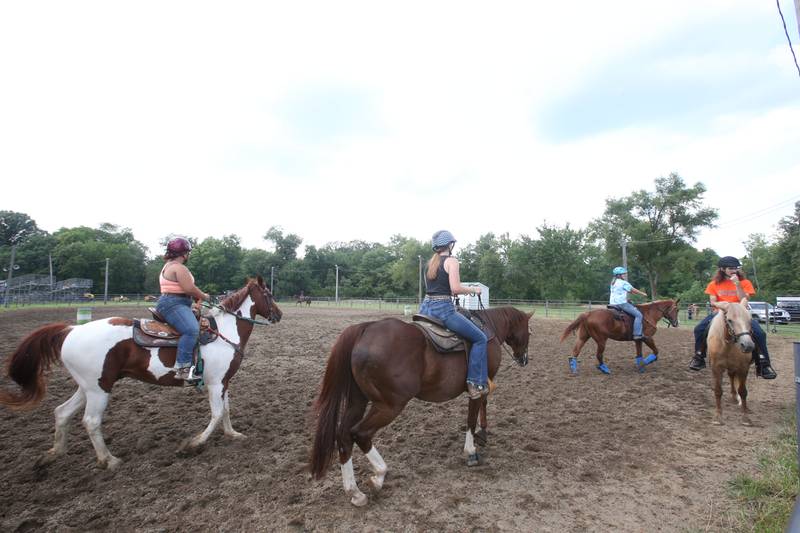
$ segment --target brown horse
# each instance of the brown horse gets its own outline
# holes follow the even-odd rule
[[[716,408],[714,424],[722,425],[722,410],[721,405],[723,372],[727,371],[730,381],[732,399],[741,405],[743,425],[751,425],[748,414],[746,381],[752,359],[752,352],[755,346],[752,336],[750,311],[741,303],[718,302],[711,304],[721,310],[710,323],[707,340],[707,350],[712,374]]]
[[[632,340],[631,328],[629,324],[632,320],[616,320],[614,311],[607,309],[597,309],[580,314],[566,329],[560,339],[562,343],[570,333],[577,330],[577,340],[573,348],[572,355],[569,359],[570,371],[573,375],[577,373],[577,359],[583,347],[590,337],[595,341],[597,348],[598,369],[603,373],[610,374],[610,370],[603,360],[603,355],[607,340],[628,341]],[[636,306],[643,314],[643,327],[644,339],[634,341],[636,345],[636,354],[635,362],[640,372],[644,371],[645,366],[657,360],[659,352],[652,338],[657,329],[657,321],[663,318],[667,320],[669,325],[678,327],[678,300],[660,300]],[[642,341],[651,348],[652,352],[647,358],[642,358]]]
[[[333,346],[315,405],[316,430],[310,464],[313,476],[319,479],[324,476],[330,464],[334,451],[338,450],[345,492],[351,496],[351,503],[358,506],[367,504],[367,497],[358,489],[351,460],[354,441],[367,457],[374,473],[370,480],[376,491],[382,487],[388,467],[372,443],[375,433],[396,418],[412,398],[430,402],[443,402],[454,398],[464,392],[467,369],[465,352],[440,353],[430,346],[424,334],[415,326],[398,319],[390,318],[384,320],[355,324],[342,332]],[[475,312],[496,333],[488,346],[488,374],[491,379],[498,372],[501,359],[501,345],[505,342],[512,348],[514,360],[521,366],[526,366],[530,332],[528,324],[531,316],[512,307],[502,307]],[[465,451],[470,457],[468,464],[478,464],[478,458],[474,443],[476,422],[479,409],[486,409],[486,396],[469,402]]]
[[[114,383],[125,376],[153,384],[184,387],[184,380],[175,378],[173,368],[176,358],[176,347],[144,348],[133,342],[133,321],[127,318],[113,317],[75,326],[59,323],[42,326],[27,336],[7,361],[7,375],[21,387],[19,394],[0,390],[0,403],[16,409],[29,408],[39,404],[46,391],[46,371],[54,362],[61,361],[79,387],[71,398],[55,409],[55,444],[40,460],[40,464],[47,464],[66,452],[66,442],[70,417],[85,404],[83,422],[93,445],[100,465],[112,469],[122,462],[107,450],[101,431],[102,418]],[[261,315],[271,323],[279,321],[282,315],[260,275],[256,280],[250,280],[246,286],[224,299],[211,313],[216,320],[219,337],[200,349],[204,364],[203,377],[208,394],[212,417],[207,429],[190,440],[186,448],[196,448],[203,444],[221,421],[226,435],[235,438],[244,437],[231,426],[227,385],[240,366],[256,315]]]
[[[297,296],[296,299],[296,305],[300,305],[304,303],[305,303],[307,307],[311,305],[312,298],[309,296]]]

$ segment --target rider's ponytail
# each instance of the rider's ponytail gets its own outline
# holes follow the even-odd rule
[[[442,259],[438,252],[434,253],[428,263],[428,267],[426,273],[427,279],[432,280],[436,278],[439,267],[441,263]]]

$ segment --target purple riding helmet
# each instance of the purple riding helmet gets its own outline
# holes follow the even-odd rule
[[[170,257],[178,257],[187,253],[191,251],[192,247],[191,243],[186,238],[182,237],[175,237],[170,239],[167,245],[166,255]]]

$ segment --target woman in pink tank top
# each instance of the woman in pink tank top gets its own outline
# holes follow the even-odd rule
[[[176,378],[187,380],[199,379],[194,375],[193,354],[199,335],[199,323],[191,309],[192,299],[209,300],[210,296],[195,285],[193,276],[185,264],[188,260],[192,247],[188,240],[182,237],[177,237],[169,240],[166,252],[164,256],[165,264],[159,276],[161,295],[155,308],[181,335],[178,345],[176,362],[174,368]]]

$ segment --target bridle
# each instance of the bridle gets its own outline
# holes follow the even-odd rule
[[[728,319],[724,311],[722,311],[723,315],[725,319],[726,327],[726,341],[730,339],[729,343],[734,343],[738,341],[741,337],[746,336],[752,337],[752,331],[749,329],[745,331],[741,332],[737,334],[734,329],[732,323],[733,321]]]
[[[244,321],[251,324],[266,325],[270,325],[274,322],[268,319],[266,322],[257,320],[249,317],[243,316],[240,311],[234,312],[227,309],[220,304],[205,302],[200,303],[204,307],[211,309],[217,309],[223,312],[223,313],[232,315],[237,321]],[[219,331],[214,329],[207,325],[204,329],[205,329],[220,338],[233,347],[235,353],[244,357],[244,353],[239,344],[232,341]],[[272,308],[271,297],[264,293],[262,293],[265,299],[267,306],[271,314]]]
[[[516,364],[521,367],[525,367],[528,363],[528,358],[527,347],[523,354],[518,357],[513,354],[513,352],[508,349],[505,342],[499,344],[508,356],[509,355]],[[479,296],[478,300],[480,309],[486,313],[483,315],[487,318],[496,335],[498,330],[490,314],[485,308]]]
[[[270,325],[274,322],[269,319],[265,322],[242,315],[240,311],[233,312],[218,304],[214,304],[206,302],[202,302],[202,305],[207,308],[212,308],[220,310],[224,313],[232,315],[236,318],[237,321],[244,321],[251,324],[264,325]],[[266,295],[266,293],[262,293],[265,299],[267,306],[271,314],[272,308],[271,297]]]

